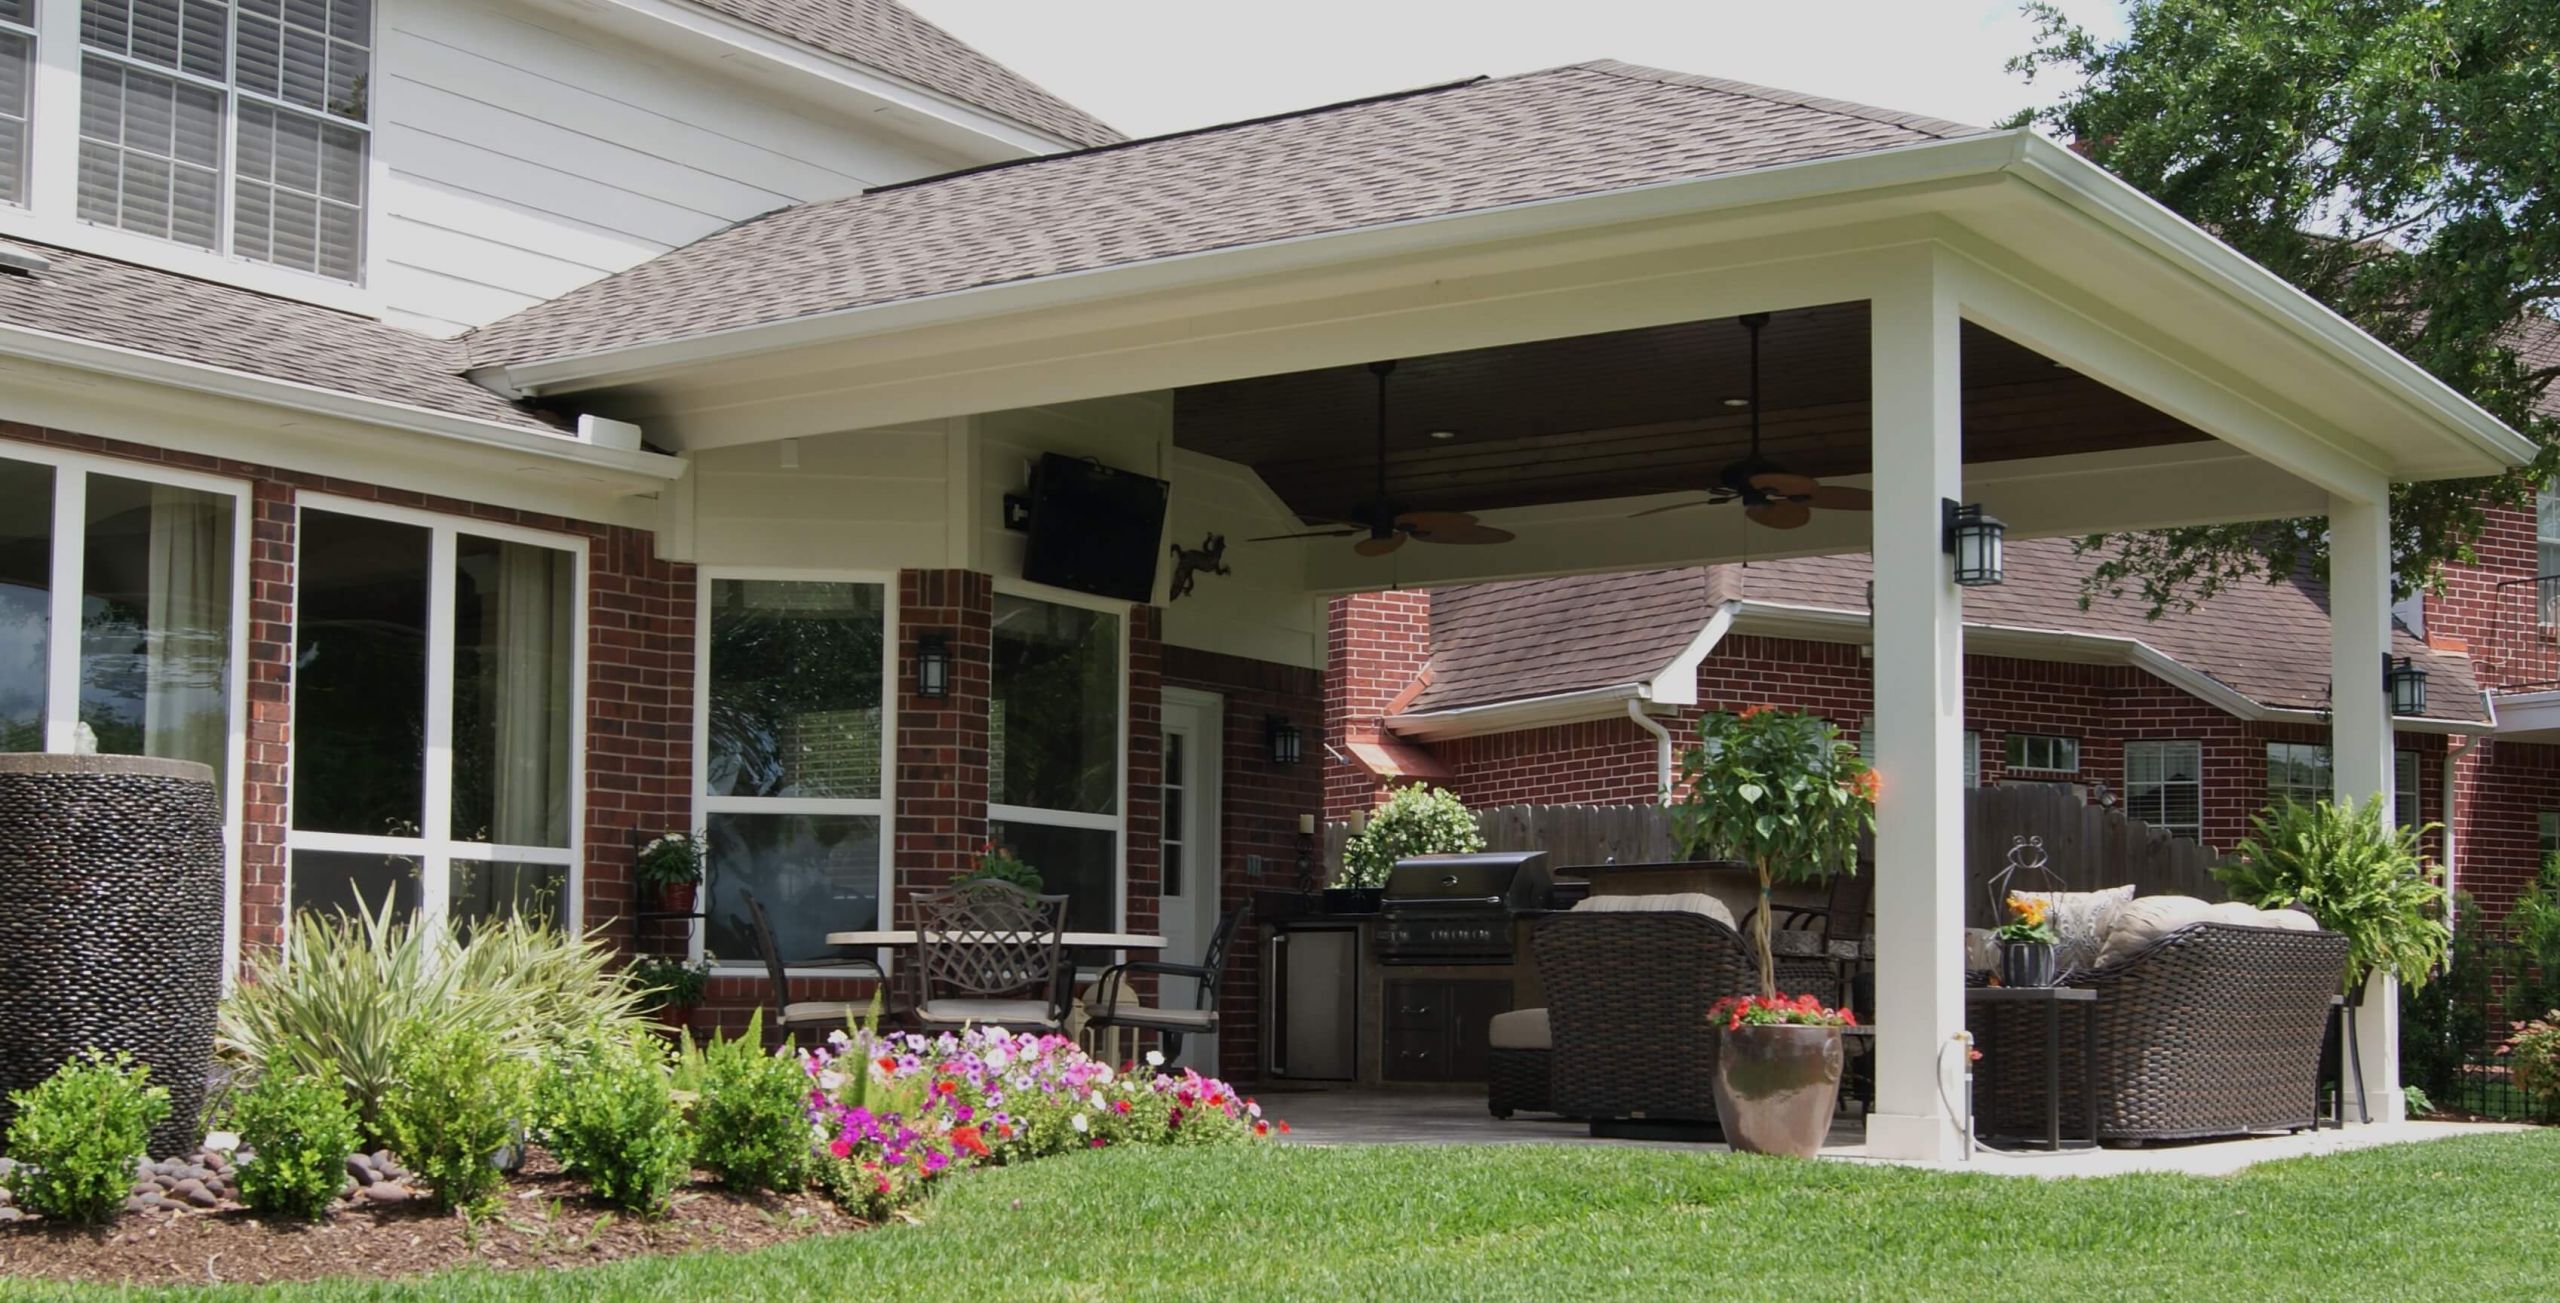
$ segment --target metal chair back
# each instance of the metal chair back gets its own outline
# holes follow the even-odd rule
[[[1216,994],[1222,979],[1226,953],[1235,935],[1250,912],[1250,903],[1239,905],[1224,916],[1214,931],[1200,963],[1205,975],[1199,982],[1195,1007],[1216,1009]]]
[[[741,889],[740,894],[748,909],[755,944],[768,973],[770,989],[769,1025],[776,1030],[781,1027],[785,1009],[791,1003],[787,967],[782,959],[765,909],[751,891]]]
[[[1062,951],[1067,895],[1038,895],[997,879],[978,879],[916,898],[916,965],[920,999],[1001,997],[1029,991],[1054,999]]]

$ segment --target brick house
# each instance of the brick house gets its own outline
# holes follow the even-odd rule
[[[277,945],[299,911],[382,898],[427,921],[532,909],[625,943],[715,958],[713,1017],[734,1027],[768,994],[743,901],[767,902],[787,960],[836,955],[829,933],[892,930],[996,839],[1032,860],[1098,948],[1193,954],[1225,907],[1297,882],[1313,818],[1360,787],[1287,743],[1334,715],[1487,718],[1458,673],[1420,672],[1415,631],[1469,599],[1375,598],[1376,627],[1327,622],[1332,597],[1595,573],[1688,593],[1676,646],[1638,609],[1543,691],[1569,697],[1596,660],[1657,690],[1555,725],[1638,794],[1649,709],[1697,701],[1716,606],[1750,599],[1682,580],[1740,560],[1878,551],[1876,745],[1910,799],[1890,803],[1878,855],[1914,865],[1886,947],[1877,1152],[1939,1155],[1955,1142],[1932,1057],[1962,1013],[1950,930],[1927,868],[1956,826],[1961,697],[2029,671],[1959,663],[1960,603],[1937,543],[1943,503],[1977,500],[2028,537],[2325,513],[2339,542],[2330,660],[2373,665],[2386,650],[2388,486],[2493,473],[2532,455],[2524,439],[2257,267],[2049,140],[1612,61],[1464,82],[1133,142],[887,0],[361,0],[276,13],[217,0],[35,1],[0,10],[0,745],[149,754],[210,764],[224,788],[232,958]],[[1843,488],[1872,484],[1875,507],[1778,533],[1723,511],[1658,523],[1640,514],[1743,454],[1742,419],[1701,389],[1739,366],[1737,320],[1770,315],[1772,453]],[[646,838],[685,827],[710,839],[705,917],[666,936],[638,925],[631,859]],[[1043,542],[1037,501],[1059,466],[1115,469],[1162,505]],[[1803,693],[1853,691],[1838,604],[1716,633],[1800,650]],[[1215,1043],[1185,1046],[1237,1078],[1259,1075],[1256,935],[1234,950]],[[2019,703],[2093,713],[2161,664],[2086,647]],[[2364,695],[2333,702],[2340,791],[2389,787],[2388,723]],[[2309,725],[2321,705],[2292,678],[2228,684],[2236,747]],[[2397,642],[2435,667],[2440,719],[2407,722],[2420,750],[2475,731],[2459,656]],[[1420,754],[1485,774],[1464,739],[1343,737],[1372,769]],[[1136,534],[1136,573],[1098,576],[1083,546]],[[859,999],[865,984],[811,971],[801,995]],[[2121,763],[2090,727],[2087,765]],[[2018,716],[2057,738],[2078,719]]]

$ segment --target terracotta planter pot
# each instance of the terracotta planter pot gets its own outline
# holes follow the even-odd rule
[[[1723,1029],[1714,1086],[1718,1114],[1727,1143],[1737,1151],[1811,1158],[1816,1155],[1828,1134],[1837,1102],[1844,1057],[1839,1027],[1772,1025]]]
[[[656,912],[682,914],[694,912],[697,893],[697,883],[659,883],[653,887]]]
[[[2000,979],[2003,986],[2017,988],[2050,988],[2056,984],[2056,965],[2055,948],[2051,943],[2003,941],[2000,947]]]

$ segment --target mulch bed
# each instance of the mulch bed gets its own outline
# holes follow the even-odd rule
[[[569,1267],[706,1250],[741,1251],[815,1234],[848,1231],[865,1225],[819,1194],[739,1196],[700,1180],[675,1195],[673,1211],[657,1222],[646,1221],[598,1202],[537,1149],[504,1193],[502,1211],[472,1222],[415,1205],[377,1208],[348,1203],[319,1224],[268,1220],[236,1207],[126,1214],[98,1228],[48,1225],[38,1220],[0,1226],[0,1276],[141,1285],[274,1282],[332,1276],[391,1279],[474,1265],[497,1269]]]

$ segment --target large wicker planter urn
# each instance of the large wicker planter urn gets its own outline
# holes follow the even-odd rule
[[[34,1086],[82,1050],[130,1051],[170,1093],[171,1115],[150,1137],[154,1157],[186,1152],[201,1141],[200,1117],[221,986],[225,883],[221,802],[213,771],[203,764],[136,757],[0,753],[0,1128],[10,1120],[6,1092]]]
[[[1723,1028],[1714,1085],[1717,1112],[1728,1145],[1742,1152],[1815,1157],[1828,1134],[1835,1111],[1843,1065],[1842,1034],[1838,1027],[1773,1024]]]

